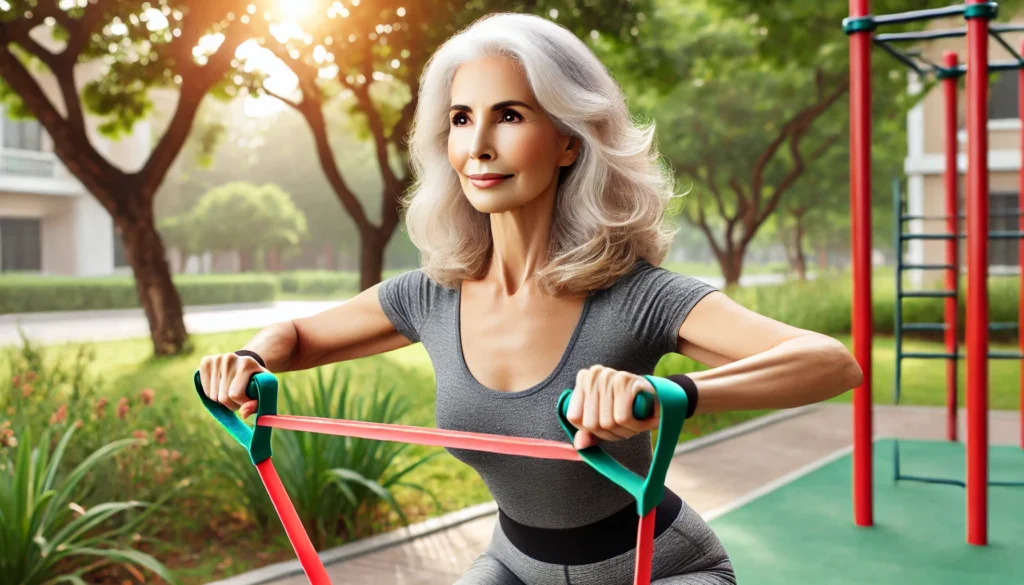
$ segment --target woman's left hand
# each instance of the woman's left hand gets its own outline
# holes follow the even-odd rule
[[[638,433],[659,428],[659,406],[656,400],[653,416],[640,422],[633,417],[632,407],[635,396],[642,390],[657,394],[648,380],[639,375],[598,365],[578,372],[575,386],[569,402],[567,418],[578,430],[574,438],[574,448],[580,450],[596,445],[599,439],[613,441],[628,438]]]

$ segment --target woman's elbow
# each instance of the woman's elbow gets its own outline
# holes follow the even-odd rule
[[[833,338],[829,338],[831,347],[832,355],[831,360],[835,365],[838,372],[837,380],[841,381],[839,393],[859,387],[864,383],[864,373],[859,363],[856,359],[843,343]]]

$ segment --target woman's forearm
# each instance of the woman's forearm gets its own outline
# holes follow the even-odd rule
[[[687,374],[696,384],[699,391],[696,414],[725,411],[791,408],[826,400],[861,385],[863,376],[860,367],[844,345],[831,338],[819,335],[805,335],[785,341],[767,351],[708,370]]]
[[[257,353],[264,360],[267,370],[278,373],[295,369],[294,358],[298,343],[298,333],[292,321],[285,321],[270,325],[260,330],[243,348]]]

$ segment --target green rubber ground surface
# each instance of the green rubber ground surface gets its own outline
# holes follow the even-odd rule
[[[983,547],[968,545],[965,539],[965,490],[958,486],[893,481],[893,441],[881,439],[875,443],[875,527],[859,528],[852,523],[851,458],[849,454],[710,522],[732,558],[740,585],[852,584],[1005,585],[1024,584],[1024,487],[989,487],[989,546]],[[900,440],[901,468],[903,473],[960,479],[964,477],[964,446],[955,443]],[[1012,447],[991,447],[989,458],[990,480],[1024,481],[1024,450]]]

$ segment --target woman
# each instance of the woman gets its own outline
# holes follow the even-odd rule
[[[746,310],[708,284],[658,267],[675,234],[661,223],[672,194],[671,178],[652,147],[654,128],[634,125],[619,87],[584,43],[562,27],[534,15],[503,14],[482,18],[443,45],[430,59],[423,75],[410,150],[416,182],[408,195],[406,221],[411,239],[421,251],[422,268],[390,278],[334,309],[263,329],[239,352],[202,358],[200,372],[209,396],[248,417],[256,407],[243,393],[249,377],[258,371],[285,372],[363,357],[422,342],[431,357],[437,380],[437,427],[565,441],[554,406],[564,388],[575,387],[568,418],[578,429],[573,444],[580,450],[600,442],[607,452],[642,476],[651,464],[651,435],[658,418],[636,422],[629,409],[639,390],[655,391],[645,379],[666,352],[679,352],[713,368],[693,375],[672,377],[690,395],[691,413],[793,407],[827,399],[861,384],[861,370],[841,343],[819,334],[791,327]],[[583,463],[448,449],[482,476],[500,508],[491,543],[458,582],[462,585],[632,584],[637,518],[631,496]],[[657,513],[652,580],[661,585],[736,583],[728,556],[711,529],[668,488]]]

